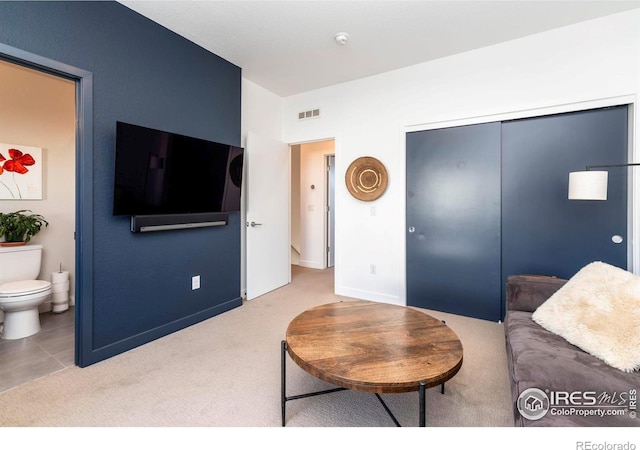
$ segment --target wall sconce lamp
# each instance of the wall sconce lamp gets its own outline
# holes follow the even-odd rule
[[[608,172],[599,170],[593,171],[590,169],[599,168],[627,167],[640,165],[640,163],[628,163],[626,164],[600,165],[596,166],[586,166],[586,171],[573,172],[569,173],[569,183],[568,200],[607,200]]]

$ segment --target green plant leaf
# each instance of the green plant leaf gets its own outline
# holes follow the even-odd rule
[[[6,242],[21,242],[19,241],[29,242],[33,236],[40,232],[43,226],[48,228],[48,223],[43,216],[36,214],[29,210],[20,210],[15,212],[5,213],[0,213],[0,237],[4,235]]]

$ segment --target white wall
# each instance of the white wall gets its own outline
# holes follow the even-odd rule
[[[0,200],[0,212],[6,212],[27,209],[44,216],[50,224],[34,237],[29,243],[44,245],[40,279],[50,281],[52,272],[59,270],[60,262],[70,273],[71,288],[70,295],[73,300],[73,286],[75,279],[75,129],[75,82],[5,62],[0,61],[0,142],[43,148],[43,200]],[[41,310],[47,310],[46,304]]]
[[[640,10],[626,12],[383,74],[289,97],[284,100],[283,137],[286,142],[303,142],[335,137],[336,153],[336,179],[341,181],[349,164],[359,156],[373,156],[381,160],[390,174],[386,193],[375,202],[376,214],[372,215],[370,204],[359,201],[350,196],[343,183],[336,182],[336,294],[405,305],[405,134],[407,130],[431,128],[530,116],[635,101],[640,88]],[[311,108],[322,109],[322,118],[306,121],[297,121],[297,112]],[[637,272],[640,252],[636,242],[633,249],[633,268]],[[371,264],[377,265],[377,275],[371,275],[368,270]],[[634,120],[634,135],[640,121],[636,113]],[[638,236],[639,223],[633,223],[633,232]],[[640,211],[634,200],[634,217]]]
[[[327,187],[326,156],[334,153],[334,140],[300,144],[300,233],[300,266],[318,269],[326,269],[326,219]]]

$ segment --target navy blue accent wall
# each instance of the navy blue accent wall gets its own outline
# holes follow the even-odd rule
[[[92,311],[90,323],[83,323],[83,340],[90,342],[89,351],[82,355],[80,365],[89,365],[240,305],[240,213],[232,213],[226,227],[143,233],[130,233],[129,217],[112,217],[115,126],[117,120],[240,146],[241,100],[241,69],[121,5],[114,2],[0,2],[0,43],[88,71],[93,74],[93,230],[80,230],[82,239],[92,239],[94,244],[93,277],[93,294],[91,298],[78,298],[78,302]],[[201,289],[191,291],[192,275],[201,275]]]

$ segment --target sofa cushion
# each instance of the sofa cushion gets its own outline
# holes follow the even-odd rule
[[[510,275],[507,281],[507,309],[533,312],[543,303],[562,287],[568,281],[552,276],[528,275]]]
[[[562,337],[571,343],[619,370],[630,372],[640,368],[640,277],[622,269],[600,262],[593,262],[583,268],[534,312],[531,318],[546,329]]]

